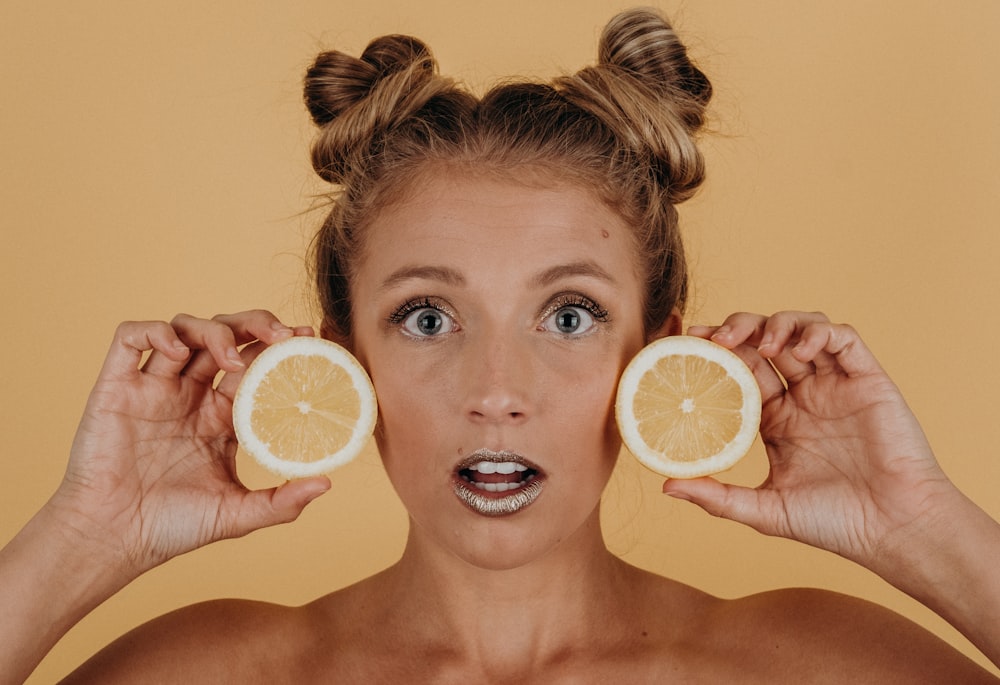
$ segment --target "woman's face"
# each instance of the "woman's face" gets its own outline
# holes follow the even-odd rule
[[[408,198],[382,211],[368,229],[365,253],[352,283],[354,351],[371,374],[380,405],[379,447],[389,477],[410,514],[416,534],[426,535],[477,565],[495,568],[517,566],[573,536],[586,522],[596,526],[596,508],[621,446],[612,414],[619,372],[645,342],[642,327],[642,288],[629,231],[618,216],[591,193],[573,185],[529,185],[441,172],[421,178]]]

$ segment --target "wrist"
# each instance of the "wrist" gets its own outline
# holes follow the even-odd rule
[[[1000,525],[950,483],[948,488],[943,488],[927,498],[924,513],[887,536],[870,568],[890,583],[930,608],[958,629],[995,662],[1000,658],[1000,644],[994,626],[1000,625],[1000,575],[995,570],[1000,567]]]
[[[976,519],[980,510],[949,482],[933,488],[919,500],[922,504],[919,511],[909,513],[905,519],[897,522],[885,532],[874,549],[872,563],[866,564],[881,575],[889,575],[906,579],[914,583],[934,582],[954,568],[953,557],[963,555],[965,529]]]
[[[137,568],[133,558],[124,547],[121,536],[114,533],[108,525],[102,524],[99,517],[79,506],[60,489],[42,508],[29,524],[35,537],[46,542],[47,554],[67,571],[72,571],[71,579],[75,585],[81,582],[92,582],[96,588],[108,588],[112,594],[139,576],[145,569]]]
[[[101,601],[126,585],[140,574],[132,570],[119,543],[108,536],[102,536],[103,531],[88,527],[86,520],[69,516],[69,512],[47,504],[36,516],[32,523],[38,528],[32,531],[34,539],[46,543],[45,556],[55,567],[47,574],[52,582],[65,584],[68,598],[78,593],[104,595]]]
[[[90,539],[75,534],[74,528],[64,522],[64,512],[50,502],[44,506],[0,552],[0,606],[4,606],[4,619],[0,624],[0,670],[10,682],[22,682],[44,656],[73,625],[133,579],[115,559],[121,555],[110,554],[108,545],[91,546]]]

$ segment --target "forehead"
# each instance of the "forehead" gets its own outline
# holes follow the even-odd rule
[[[598,194],[580,185],[535,177],[527,180],[505,179],[450,170],[422,174],[411,183],[407,194],[382,210],[367,226],[361,271],[395,269],[401,264],[417,265],[438,262],[452,262],[489,270],[508,270],[562,260],[579,261],[583,255],[616,273],[636,272],[633,235],[622,217],[599,198]]]

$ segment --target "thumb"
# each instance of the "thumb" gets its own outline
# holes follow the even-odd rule
[[[289,481],[275,488],[253,491],[246,493],[238,515],[233,524],[232,537],[240,537],[258,529],[289,522],[296,520],[307,505],[330,489],[332,483],[325,476]]]
[[[708,477],[693,479],[670,479],[663,484],[663,493],[672,497],[694,503],[711,515],[745,524],[761,531],[764,523],[760,508],[760,490],[727,484]]]

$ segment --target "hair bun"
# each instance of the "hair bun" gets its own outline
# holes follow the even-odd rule
[[[597,66],[583,68],[572,76],[556,79],[554,84],[559,92],[574,105],[593,114],[616,137],[623,149],[647,159],[659,187],[655,192],[661,193],[669,204],[676,204],[690,198],[704,180],[704,161],[694,137],[704,124],[707,104],[712,94],[711,84],[701,71],[689,60],[686,49],[666,19],[655,10],[635,9],[620,13],[607,24],[600,40]]]
[[[358,59],[336,50],[321,53],[307,71],[304,86],[304,100],[313,120],[322,129],[311,150],[314,169],[324,179],[332,183],[341,183],[345,175],[362,163],[369,153],[378,147],[382,138],[450,86],[452,81],[436,76],[436,64],[428,47],[418,39],[404,35],[388,35],[374,39]]]
[[[690,97],[692,106],[685,109],[683,119],[693,133],[704,124],[704,109],[713,94],[710,81],[689,59],[686,48],[668,21],[655,9],[639,8],[620,13],[607,24],[600,39],[598,54],[599,63],[619,68],[632,76],[656,92],[668,92],[674,97],[682,93]]]
[[[367,46],[360,59],[376,68],[378,79],[403,70],[411,64],[418,64],[429,73],[433,71],[433,59],[429,48],[420,40],[412,36],[395,34],[380,37],[374,40]]]
[[[339,51],[333,50],[320,53],[307,71],[305,78],[304,99],[313,120],[317,125],[323,126],[336,118],[351,106],[364,99],[379,81],[415,65],[418,72],[432,73],[434,69],[433,59],[427,46],[414,37],[402,35],[390,35],[377,38],[368,45],[359,59]]]

